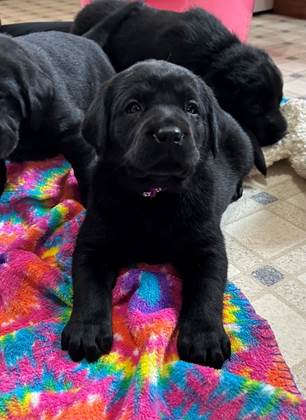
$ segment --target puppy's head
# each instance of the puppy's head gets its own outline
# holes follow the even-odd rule
[[[233,44],[220,58],[211,74],[213,86],[217,97],[221,105],[224,109],[232,114],[247,131],[251,131],[256,138],[261,147],[275,143],[283,137],[287,128],[287,124],[285,119],[280,110],[280,104],[283,94],[283,83],[281,74],[279,70],[267,53],[260,49],[242,44]]]
[[[83,134],[87,141],[94,145],[103,163],[107,163],[114,175],[120,178],[120,183],[129,190],[140,192],[167,190],[174,191],[184,187],[197,168],[199,162],[215,156],[218,152],[219,133],[218,128],[218,117],[219,109],[210,90],[203,81],[184,68],[164,61],[149,60],[135,65],[118,74],[104,85],[94,100],[89,110],[83,126]]]
[[[28,117],[31,125],[34,129],[38,127],[39,114],[41,107],[41,101],[43,97],[47,98],[46,91],[49,87],[49,83],[47,79],[42,76],[25,52],[14,39],[4,35],[0,35],[0,159],[7,158],[16,149],[19,139],[19,132],[21,121]]]

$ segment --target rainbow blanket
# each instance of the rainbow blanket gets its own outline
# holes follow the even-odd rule
[[[84,216],[84,210],[77,200],[76,182],[68,164],[59,157],[44,163],[13,164],[9,165],[9,184],[0,202],[0,419],[7,419],[193,419],[306,419],[306,406],[279,351],[272,332],[266,321],[257,316],[247,300],[233,284],[228,285],[225,296],[224,322],[232,343],[233,355],[221,371],[179,361],[176,350],[176,325],[180,304],[180,282],[170,267],[142,266],[121,273],[113,293],[113,313],[114,343],[112,352],[93,364],[85,362],[75,363],[60,348],[60,334],[71,310],[71,255],[77,233]]]

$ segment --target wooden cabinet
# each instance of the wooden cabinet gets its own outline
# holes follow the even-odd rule
[[[274,0],[274,11],[275,13],[293,17],[306,19],[306,0]]]

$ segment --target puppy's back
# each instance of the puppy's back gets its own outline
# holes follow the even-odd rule
[[[200,8],[193,8],[182,13],[164,10],[157,10],[143,4],[136,15],[131,7],[131,13],[121,22],[117,23],[115,17],[131,6],[130,2],[117,0],[113,2],[109,0],[96,1],[79,12],[72,27],[72,32],[81,35],[92,28],[92,39],[99,39],[98,34],[94,35],[94,31],[104,33],[104,42],[97,41],[108,54],[116,70],[122,70],[139,61],[151,58],[162,59],[182,65],[198,73],[198,65],[209,70],[213,56],[217,55],[232,45],[239,42],[238,38],[225,27],[218,19],[208,12]]]
[[[114,75],[114,70],[103,50],[96,45],[93,41],[70,34],[53,31],[48,32],[35,33],[20,37],[15,38],[16,42],[24,48],[34,61],[47,76],[52,79],[58,93],[69,96],[67,100],[75,102],[79,109],[86,109],[100,84]]]

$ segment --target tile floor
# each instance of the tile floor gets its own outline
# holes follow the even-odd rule
[[[0,0],[0,16],[2,20],[2,24],[6,24],[22,22],[59,20],[66,21],[71,20],[80,7],[80,0],[4,0]]]
[[[277,338],[281,350],[290,368],[301,391],[306,395],[306,181],[296,176],[287,163],[283,161],[272,166],[266,179],[260,176],[255,176],[247,182],[244,197],[237,203],[233,204],[225,215],[223,223],[230,263],[229,279],[238,285],[250,300],[258,313],[268,320]],[[250,42],[259,47],[265,48],[272,56],[283,72],[285,84],[285,94],[291,97],[306,96],[306,21],[287,18],[271,14],[261,14],[253,18]],[[42,20],[70,20],[78,9],[79,0],[54,0],[50,2],[43,0],[0,0],[0,13],[3,23]]]
[[[284,93],[289,97],[306,96],[306,21],[301,19],[295,19],[277,15],[269,14],[260,14],[253,17],[252,27],[249,42],[254,45],[265,49],[273,58],[282,71],[285,84]]]

